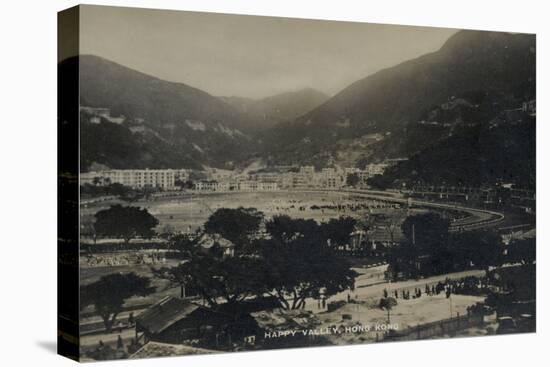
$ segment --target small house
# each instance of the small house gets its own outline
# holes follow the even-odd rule
[[[136,317],[136,340],[141,343],[146,343],[150,341],[169,343],[180,343],[207,339],[210,335],[215,334],[219,323],[219,318],[208,308],[186,300],[167,296],[144,311]]]

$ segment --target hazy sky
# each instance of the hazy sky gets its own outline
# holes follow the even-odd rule
[[[93,6],[83,6],[81,13],[81,38],[80,49],[82,54],[94,54],[148,74],[170,81],[182,82],[218,96],[240,96],[258,98],[282,92],[311,87],[332,95],[355,81],[384,68],[438,49],[457,30],[440,28],[411,27],[373,24],[204,13]]]

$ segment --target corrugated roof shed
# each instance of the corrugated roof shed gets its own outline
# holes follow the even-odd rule
[[[167,296],[141,313],[136,318],[136,324],[154,334],[161,332],[170,326],[186,317],[201,306],[185,300]]]
[[[172,344],[153,342],[149,342],[129,357],[129,358],[133,359],[144,358],[150,358],[168,356],[195,355],[198,354],[203,354],[218,353],[217,351],[198,348],[181,344]]]

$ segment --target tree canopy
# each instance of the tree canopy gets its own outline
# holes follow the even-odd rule
[[[222,208],[217,210],[209,217],[204,226],[206,233],[213,234],[218,234],[235,244],[237,251],[245,249],[250,243],[252,237],[259,230],[263,217],[262,213],[253,208],[240,208],[235,209],[227,208]]]
[[[346,177],[346,185],[349,186],[354,187],[358,185],[360,181],[359,175],[356,173],[351,173],[353,174],[348,174]]]
[[[94,305],[97,312],[102,318],[107,332],[110,332],[116,320],[117,315],[122,311],[125,300],[133,296],[145,296],[153,292],[154,288],[150,286],[150,282],[149,278],[139,276],[133,273],[117,273],[103,276],[95,282],[81,287],[80,307],[83,308],[89,305]]]
[[[390,249],[388,256],[388,262],[394,274],[400,273],[408,277],[427,276],[464,270],[469,268],[486,269],[490,266],[501,264],[503,250],[501,238],[496,232],[482,230],[453,233],[449,233],[449,221],[435,213],[427,213],[408,217],[403,223],[402,227],[405,237],[405,241],[397,246]]]
[[[184,259],[189,259],[196,255],[200,249],[200,245],[197,237],[192,236],[187,234],[176,234],[169,237],[169,247],[174,250],[181,255]]]
[[[467,266],[472,265],[476,267],[485,269],[491,266],[499,265],[502,261],[503,246],[501,238],[498,234],[490,231],[480,231],[471,231],[454,234],[452,238],[452,242],[450,248],[450,252],[457,263]]]
[[[508,260],[512,262],[518,262],[524,264],[528,264],[536,262],[536,242],[534,238],[530,238],[528,239],[523,239],[515,240],[511,241],[508,247]]]
[[[118,204],[110,207],[111,208],[98,211],[95,215],[95,223],[94,225],[96,233],[100,236],[109,236],[117,238],[123,238],[127,244],[131,239],[137,237],[150,238],[155,234],[154,229],[160,222],[144,208],[129,206],[122,206]]]
[[[413,215],[406,218],[402,224],[402,230],[408,242],[415,245],[417,248],[426,250],[435,247],[440,247],[445,245],[448,239],[450,222],[449,219],[443,217],[437,213],[433,212],[429,212],[423,214]]]
[[[228,257],[223,257],[211,252],[197,253],[189,260],[182,263],[175,267],[158,269],[153,271],[157,276],[170,280],[173,284],[184,285],[195,290],[212,307],[216,307],[222,303],[237,303],[243,301],[248,297],[262,294],[264,290],[263,280],[261,271],[263,267],[258,258],[248,256]]]
[[[222,233],[238,241],[246,241],[252,251],[236,251],[234,256],[226,256],[212,249],[194,252],[190,258],[176,267],[160,269],[156,274],[178,284],[184,284],[196,290],[212,307],[216,307],[221,303],[237,303],[253,296],[273,295],[285,309],[297,309],[304,306],[307,297],[319,297],[321,288],[326,297],[354,286],[355,275],[347,261],[337,256],[328,243],[327,231],[322,230],[320,225],[313,220],[293,219],[287,216],[277,216],[266,222],[265,226],[267,234],[261,238],[237,237],[228,223],[237,223],[237,218],[247,217],[250,221],[244,226],[250,233],[257,230],[260,224],[249,217],[264,218],[261,213],[232,210],[213,214],[209,220],[211,232],[215,228],[218,234]],[[178,244],[187,251],[195,247],[185,239],[176,238]],[[341,240],[345,237],[343,233],[339,233]],[[220,218],[225,219],[220,223]]]
[[[357,222],[354,218],[348,217],[341,217],[337,218],[332,218],[326,223],[321,224],[320,228],[324,236],[329,240],[331,245],[340,246],[344,245],[349,243],[351,234],[354,230]]]
[[[314,220],[292,219],[286,216],[279,216],[266,223],[266,230],[272,237],[262,243],[261,252],[265,268],[265,281],[268,293],[277,298],[284,309],[296,309],[304,306],[305,299],[309,297],[317,298],[321,289],[329,296],[354,286],[355,272],[351,270],[349,264],[342,258],[338,257],[328,245],[327,233],[339,238],[329,231],[324,231]],[[342,232],[337,234],[343,238]]]

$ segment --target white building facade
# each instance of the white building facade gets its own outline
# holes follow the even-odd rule
[[[170,169],[164,170],[156,170],[145,169],[141,170],[112,170],[84,173],[80,175],[80,184],[92,184],[105,185],[117,183],[134,188],[142,188],[147,187],[158,188],[164,190],[175,189],[175,171]]]

